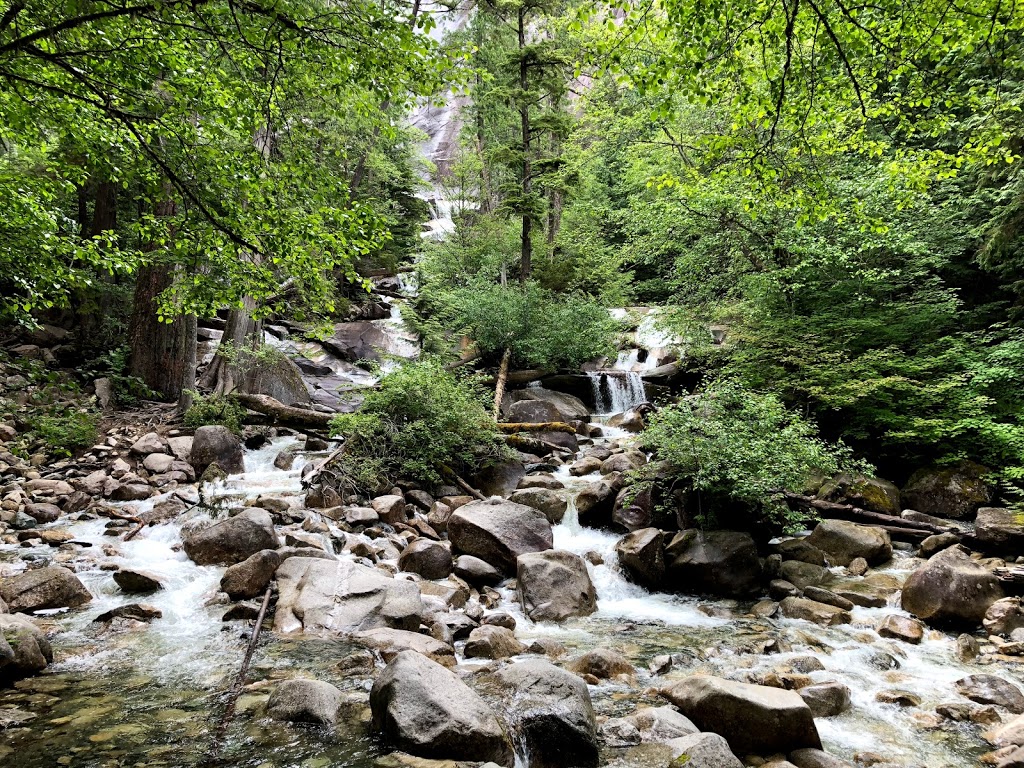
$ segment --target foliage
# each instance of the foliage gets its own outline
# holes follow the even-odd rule
[[[128,407],[138,404],[140,400],[155,400],[160,396],[137,377],[127,374],[129,350],[127,346],[121,345],[100,354],[89,366],[86,372],[92,378],[105,377],[110,380],[115,401],[121,407]]]
[[[220,425],[226,427],[236,434],[241,432],[242,422],[245,415],[245,408],[229,397],[214,395],[205,396],[197,392],[191,392],[192,403],[185,412],[183,419],[185,426],[191,429],[209,425]]]
[[[441,313],[451,327],[467,333],[486,360],[501,359],[505,349],[511,349],[511,364],[518,366],[550,370],[578,368],[582,363],[614,351],[614,336],[619,327],[605,308],[582,295],[553,293],[532,282],[527,284],[506,287],[482,283],[444,294]]]
[[[28,440],[36,439],[42,441],[54,455],[69,456],[76,450],[94,445],[98,438],[99,415],[91,411],[83,409],[64,409],[48,408],[30,416],[27,420],[30,430],[24,437]]]
[[[752,511],[760,510],[780,521],[785,521],[786,509],[774,493],[780,490],[801,489],[813,473],[833,474],[841,469],[865,471],[868,467],[853,461],[848,447],[826,443],[819,437],[815,425],[784,405],[777,396],[748,391],[735,382],[721,381],[700,395],[686,398],[651,415],[649,426],[642,436],[642,444],[670,465],[672,472],[693,490],[729,500]]]
[[[404,365],[385,376],[377,389],[369,392],[359,413],[338,415],[332,422],[332,434],[345,439],[344,452],[339,460],[339,467],[346,481],[360,491],[371,494],[401,479],[410,479],[433,487],[445,482],[445,469],[472,471],[509,454],[483,403],[483,394],[472,382],[459,378],[435,359],[427,359]]]

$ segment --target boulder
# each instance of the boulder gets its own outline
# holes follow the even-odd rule
[[[155,619],[162,618],[162,611],[154,606],[144,603],[131,603],[118,606],[97,616],[93,619],[93,623],[105,623],[120,619],[136,622],[148,623]]]
[[[488,499],[467,504],[456,510],[449,519],[448,530],[449,539],[457,551],[477,557],[506,573],[511,573],[516,567],[517,558],[521,555],[551,549],[553,541],[550,523],[543,513],[531,507],[499,499]]]
[[[803,749],[795,750],[789,754],[789,760],[798,768],[854,768],[853,764],[829,754],[819,749],[805,748]]]
[[[255,553],[243,561],[227,568],[224,573],[220,582],[220,588],[233,600],[252,598],[264,592],[281,563],[281,556],[276,550],[266,549]]]
[[[492,761],[505,766],[511,763],[511,751],[504,732],[490,707],[453,672],[414,651],[403,651],[395,656],[373,684],[370,695],[373,730],[381,734],[387,744],[415,755],[436,759]]]
[[[748,533],[733,531],[703,531],[688,529],[675,535],[666,548],[665,554],[667,565],[666,585],[677,591],[695,594],[705,593],[731,597],[747,596],[760,590],[762,570],[755,543]]]
[[[901,503],[900,492],[896,485],[885,479],[842,473],[825,481],[816,494],[820,498],[898,517],[901,511]]]
[[[666,571],[664,551],[664,532],[656,528],[645,528],[633,532],[625,536],[616,543],[615,550],[620,564],[632,580],[648,588],[658,588],[663,582]]]
[[[832,574],[823,567],[796,560],[786,560],[781,564],[780,575],[782,579],[802,590],[810,586],[819,586],[832,580]]]
[[[34,519],[37,523],[42,524],[53,522],[60,518],[61,510],[56,504],[45,503],[28,503],[24,505],[24,513]]]
[[[883,637],[900,640],[913,644],[918,644],[922,641],[924,634],[924,625],[916,619],[893,614],[885,617],[877,629],[879,635]]]
[[[471,484],[475,487],[485,496],[495,496],[506,497],[515,491],[519,483],[526,474],[525,466],[521,462],[514,460],[510,460],[490,465],[476,473],[471,479]]]
[[[274,630],[283,633],[305,632],[312,633],[343,633],[385,627],[414,631],[418,629],[425,610],[416,584],[392,578],[382,571],[345,560],[330,560],[306,557],[288,557],[276,571],[279,594],[274,621]]]
[[[28,617],[18,614],[0,614],[0,685],[7,684],[42,671],[53,659],[51,647],[44,633]]]
[[[658,707],[643,707],[627,719],[636,728],[643,742],[663,742],[700,732],[697,727],[687,718],[670,705]]]
[[[144,458],[143,465],[148,472],[155,474],[161,474],[169,471],[174,463],[175,459],[173,455],[162,453],[151,453]]]
[[[513,632],[505,627],[490,624],[486,624],[472,630],[466,643],[463,653],[466,658],[482,658],[496,660],[510,657],[523,653],[527,650],[527,646],[517,640]]]
[[[122,568],[113,574],[113,579],[123,592],[130,593],[147,593],[163,589],[162,579],[157,575],[141,570]]]
[[[280,544],[268,514],[265,521],[268,525],[258,523],[246,516],[241,515],[229,518],[183,538],[183,546],[186,553],[197,565],[231,565],[242,562],[251,556],[265,549],[276,549]]]
[[[982,624],[986,632],[991,635],[1009,636],[1013,631],[1024,627],[1024,608],[1020,597],[1012,597],[998,600],[989,607],[983,619]]]
[[[565,419],[562,414],[553,404],[540,400],[532,399],[528,400],[520,400],[513,403],[508,407],[505,421],[515,423],[523,423],[540,424],[556,422],[561,422]]]
[[[182,461],[189,461],[193,443],[193,436],[176,436],[166,439],[171,453],[175,459]]]
[[[578,555],[566,551],[551,550],[520,555],[517,560],[518,595],[524,611],[534,621],[561,621],[569,617],[590,615],[597,609],[597,595],[584,561]]]
[[[792,538],[779,542],[772,549],[785,560],[794,560],[822,567],[826,565],[825,553],[803,538]]]
[[[520,401],[542,401],[554,406],[560,415],[559,421],[567,422],[577,420],[589,423],[590,414],[586,404],[580,399],[573,395],[541,387],[531,387],[527,389],[507,392],[503,404],[508,414],[510,406]],[[511,415],[507,417],[507,421],[516,421]]]
[[[227,474],[237,474],[245,471],[242,446],[239,438],[226,427],[220,425],[200,426],[194,434],[189,460],[198,475],[202,475],[210,465],[215,463]]]
[[[969,519],[978,508],[990,502],[992,497],[992,488],[983,478],[990,470],[972,462],[963,462],[955,467],[922,469],[913,474],[902,491],[903,505],[924,514],[946,519]]]
[[[809,621],[824,626],[833,626],[852,622],[852,618],[849,612],[837,607],[801,597],[785,597],[780,604],[780,611],[784,617]]]
[[[342,693],[338,688],[324,681],[301,679],[294,679],[280,682],[271,695],[268,702],[268,715],[276,720],[327,725],[335,725],[337,718],[337,714],[342,702]]]
[[[286,405],[301,405],[310,403],[311,399],[300,370],[292,360],[282,355],[254,367],[244,375],[244,391],[250,394],[257,394],[267,395]]]
[[[356,322],[338,323],[334,324],[334,335],[319,342],[343,361],[354,363],[362,361],[380,362],[382,352],[390,348],[387,334],[370,321],[354,321]]]
[[[955,686],[958,692],[966,698],[976,703],[1000,706],[1017,715],[1024,713],[1024,693],[1014,684],[1000,677],[989,674],[977,674],[968,676],[956,681]]]
[[[510,725],[520,736],[523,750],[528,754],[531,768],[587,768],[598,765],[597,728],[588,688],[582,679],[543,660],[533,659],[512,664],[500,670],[495,676],[506,689],[509,702]]]
[[[928,559],[933,555],[949,547],[960,543],[961,537],[955,533],[949,532],[931,535],[922,540],[918,548],[917,556],[923,559]]]
[[[726,739],[733,751],[741,753],[772,754],[808,747],[820,750],[821,744],[810,708],[795,691],[732,681],[708,675],[692,675],[660,691],[663,695],[700,729],[717,733]]]
[[[392,494],[378,497],[371,501],[371,507],[377,514],[380,520],[391,525],[407,522],[407,504],[402,496]]]
[[[447,667],[455,667],[454,649],[451,645],[424,634],[391,628],[378,628],[359,632],[352,635],[353,642],[378,652],[385,663],[389,663],[399,654],[405,651],[414,651]]]
[[[631,663],[620,652],[602,647],[587,652],[568,663],[566,668],[570,671],[582,676],[590,675],[599,679],[609,679],[621,675],[632,676],[635,671]]]
[[[141,455],[143,456],[155,453],[166,453],[170,452],[169,446],[165,439],[155,432],[149,432],[138,439],[130,446],[130,452],[135,455]]]
[[[621,453],[613,455],[603,461],[600,467],[601,474],[606,475],[614,473],[624,473],[640,469],[647,463],[647,458],[643,453],[637,450],[630,450]]]
[[[427,580],[445,579],[451,574],[453,567],[452,556],[449,547],[445,544],[425,538],[419,538],[410,543],[402,553],[398,561],[398,567],[402,571],[418,574]]]
[[[855,558],[863,557],[869,565],[876,566],[889,561],[892,556],[892,546],[889,533],[883,529],[840,520],[822,520],[807,538],[807,542],[825,553],[832,564],[845,566],[850,564]]]
[[[650,486],[639,488],[631,486],[626,486],[620,490],[616,496],[612,513],[612,520],[613,524],[630,531],[657,526],[656,520],[668,522],[665,514],[659,514],[660,510],[655,507]]]
[[[11,613],[30,613],[42,610],[80,606],[90,601],[92,596],[88,590],[70,570],[62,567],[48,567],[29,571],[4,579],[0,580],[0,597],[7,605]]]
[[[991,572],[971,559],[958,547],[950,547],[931,557],[926,563],[911,574],[904,584],[901,599],[902,608],[930,624],[946,623],[979,625],[990,606],[1004,596],[998,580]]]
[[[799,695],[809,707],[814,717],[830,717],[838,715],[850,708],[851,704],[850,688],[838,682],[825,682],[804,686],[797,691]]]
[[[977,510],[974,537],[979,549],[989,553],[1018,555],[1024,551],[1024,514],[1003,508],[983,507]]]
[[[485,561],[471,555],[460,555],[454,561],[454,573],[472,585],[481,585],[492,586],[501,582],[504,577],[499,571]]]
[[[517,489],[510,497],[509,501],[535,508],[543,513],[550,523],[556,524],[561,522],[568,507],[568,503],[565,495],[557,491],[544,488]]]
[[[726,739],[715,733],[706,732],[693,734],[665,742],[671,750],[672,759],[671,766],[683,765],[687,768],[743,768],[743,763],[733,754]]]

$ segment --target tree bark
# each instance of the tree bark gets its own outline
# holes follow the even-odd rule
[[[235,393],[230,396],[249,409],[271,416],[280,425],[302,429],[312,428],[321,429],[328,428],[334,415],[313,410],[286,405],[268,395],[258,395]]]
[[[107,231],[115,231],[117,224],[117,187],[109,181],[100,181],[96,186],[94,198],[94,208],[90,235],[95,236]]]
[[[221,353],[221,345],[228,343],[239,349],[247,347],[257,351],[262,344],[262,323],[253,320],[251,314],[255,307],[255,301],[246,296],[243,309],[230,309],[222,337],[219,344],[217,353],[199,381],[200,386],[211,391],[214,395],[223,396],[229,394],[242,384],[245,375]]]
[[[494,405],[493,412],[493,420],[498,421],[500,414],[501,402],[504,395],[506,382],[508,374],[511,352],[510,348],[506,348],[503,355],[496,384]]]
[[[183,414],[192,405],[194,393],[196,389],[197,351],[197,317],[193,313],[184,317],[186,342],[182,387],[178,402],[178,411]]]
[[[520,282],[525,284],[530,278],[532,269],[532,219],[530,207],[530,199],[532,192],[532,169],[531,156],[530,117],[528,95],[528,63],[524,52],[526,45],[526,7],[521,5],[518,12],[519,79],[520,97],[521,149],[523,153],[521,187],[523,212],[522,210],[520,269]]]

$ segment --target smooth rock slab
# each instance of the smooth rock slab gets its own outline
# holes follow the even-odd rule
[[[414,651],[409,650],[398,653],[373,684],[370,695],[373,730],[381,734],[387,744],[415,755],[436,759],[492,761],[502,765],[511,765],[511,751],[502,728],[490,707],[453,672]]]
[[[693,675],[662,690],[661,694],[702,730],[714,732],[724,737],[734,751],[741,753],[772,754],[807,747],[821,749],[821,744],[811,710],[797,692],[733,681],[709,675]]]
[[[452,646],[426,635],[408,631],[388,628],[379,628],[355,633],[351,636],[354,642],[378,652],[385,663],[389,663],[399,654],[405,651],[415,651],[446,667],[454,667],[456,663]]]
[[[305,557],[290,557],[283,562],[276,572],[279,594],[274,622],[275,632],[344,633],[386,627],[415,631],[419,626],[424,609],[419,590],[414,583],[394,579],[381,571],[345,560],[329,560]]]
[[[333,685],[323,681],[298,679],[281,682],[271,695],[268,704],[268,713],[274,720],[330,725],[335,724],[342,699],[342,692]]]

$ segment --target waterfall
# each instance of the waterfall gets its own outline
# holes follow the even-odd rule
[[[598,371],[589,373],[597,415],[605,415],[626,412],[647,400],[644,384],[640,373],[633,371]]]

